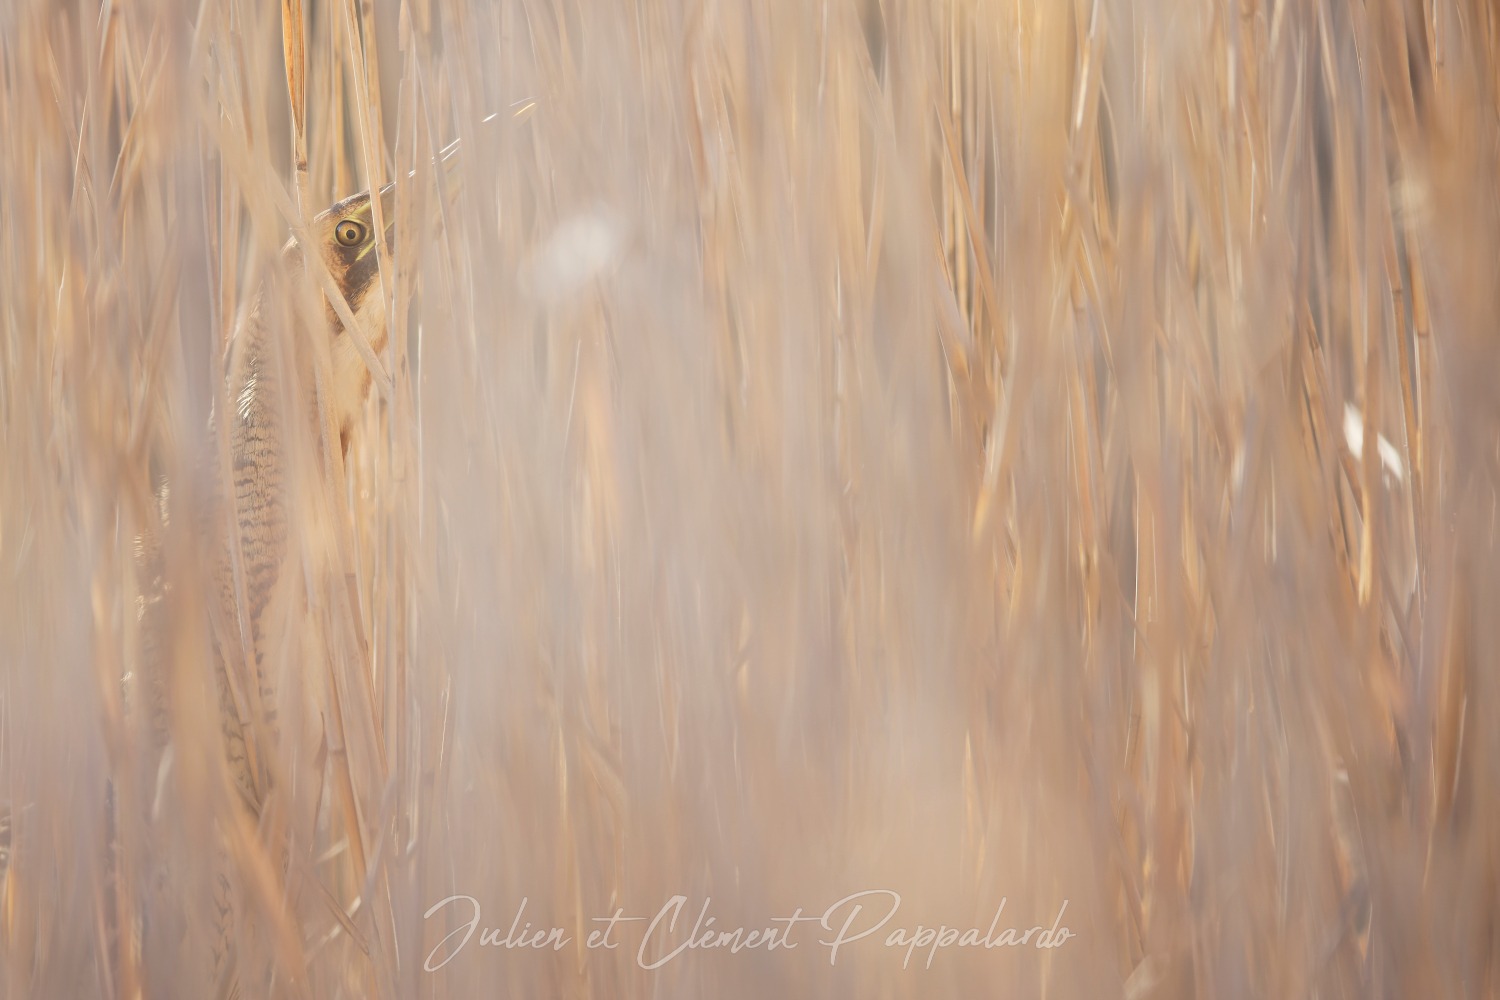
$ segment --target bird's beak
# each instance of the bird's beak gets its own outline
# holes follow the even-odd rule
[[[442,218],[447,206],[451,205],[461,186],[462,172],[460,168],[460,141],[456,140],[444,149],[437,158],[439,203],[430,203],[427,214],[434,226]],[[380,189],[381,213],[385,225],[388,246],[393,244],[396,215],[396,182],[390,182]],[[408,198],[413,191],[418,172],[413,170],[408,176]]]
[[[441,218],[445,206],[451,205],[462,186],[463,171],[461,164],[464,158],[461,154],[463,140],[455,140],[441,150],[435,159],[438,181],[439,204],[433,207],[430,216],[434,222]],[[388,243],[393,236],[396,205],[396,183],[392,182],[385,185],[380,192],[382,215],[386,225]],[[514,104],[509,113],[494,113],[482,120],[481,125],[487,126],[494,122],[509,119],[516,121],[523,121],[536,106],[536,102],[529,99]],[[418,172],[414,170],[408,174],[408,180],[415,180]]]

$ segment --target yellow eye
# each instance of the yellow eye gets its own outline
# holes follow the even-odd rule
[[[365,234],[365,227],[360,223],[351,219],[347,219],[338,223],[335,229],[335,236],[339,244],[346,247],[353,247],[358,245],[363,241]]]

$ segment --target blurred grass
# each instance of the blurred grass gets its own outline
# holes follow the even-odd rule
[[[227,815],[200,597],[207,572],[183,517],[160,524],[157,485],[182,493],[222,392],[221,353],[243,303],[301,214],[413,168],[452,137],[464,137],[466,190],[434,240],[406,240],[392,272],[391,398],[373,400],[349,458],[345,548],[312,511],[296,535],[314,599],[298,636],[312,746],[288,749],[287,807],[241,844],[276,974],[246,994],[327,997],[611,996],[1495,996],[1500,888],[1496,658],[1500,242],[1497,14],[1471,0],[1160,4],[885,0],[616,4],[537,0],[291,3],[290,40],[276,4],[10,0],[0,11],[0,788],[10,810],[0,930],[0,994],[13,997],[200,996],[214,825]],[[470,948],[435,974],[421,965],[451,927],[422,913],[450,893],[473,895],[502,929],[524,895],[532,922],[590,931],[590,917],[712,896],[721,926],[754,925],[874,887],[903,893],[902,921],[986,926],[1002,896],[1016,924],[1046,923],[1064,898],[1075,939],[1056,951],[945,952],[925,971],[883,948],[763,952],[691,954],[649,973],[629,948],[534,953]],[[283,43],[306,52],[306,174],[295,171]],[[138,539],[160,535],[160,581],[138,567]],[[165,616],[165,639],[143,643],[142,607]],[[524,100],[535,109],[494,129],[479,120]]]

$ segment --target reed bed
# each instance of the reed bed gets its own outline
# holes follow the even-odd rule
[[[0,594],[0,996],[203,998],[216,844],[245,888],[244,997],[1489,997],[1500,993],[1500,569],[1496,531],[1500,459],[1500,17],[1477,0],[1203,0],[716,0],[282,0],[9,0],[0,6]],[[288,572],[306,581],[306,613],[286,631],[276,789],[257,823],[235,825],[209,664],[207,557],[190,530],[214,413],[226,412],[223,352],[255,288],[281,274],[280,245],[324,205],[395,178],[398,252],[382,262],[392,333],[342,477],[303,476]],[[880,932],[829,954],[842,918],[788,925],[791,948],[673,948],[708,900],[718,928],[763,927],[873,889],[900,893],[900,910]],[[1063,923],[1073,935],[1054,948],[888,946],[897,928],[988,928],[1004,899],[1000,928]],[[674,928],[619,923],[615,948],[588,945],[603,916],[654,916],[679,893],[686,901]],[[460,139],[464,189],[447,204],[429,186],[431,155]],[[561,948],[499,946],[525,900],[520,923],[561,930]],[[277,316],[314,337],[289,298]],[[468,903],[484,908],[466,945]]]

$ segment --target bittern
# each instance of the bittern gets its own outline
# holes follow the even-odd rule
[[[289,571],[290,461],[294,436],[338,454],[338,460],[321,467],[339,469],[373,380],[367,358],[382,351],[388,339],[386,282],[381,281],[380,261],[395,254],[396,184],[382,187],[377,199],[364,192],[342,200],[316,216],[281,252],[286,273],[306,275],[319,287],[318,263],[332,280],[310,329],[279,330],[273,316],[299,316],[296,310],[276,310],[265,286],[258,290],[230,342],[226,366],[229,490],[210,490],[208,529],[223,542],[214,543],[217,599],[211,607],[219,708],[229,772],[253,815],[259,812],[267,787],[266,748],[256,744],[278,739],[277,700],[278,644],[310,599],[296,589],[300,575]],[[234,950],[236,905],[226,862],[222,857],[215,883],[216,935],[213,964],[218,995],[237,996]],[[450,203],[459,182],[457,142],[440,154],[440,205]],[[311,337],[327,337],[329,366],[320,410],[313,369],[317,356]],[[358,329],[350,332],[341,316],[352,317]]]

